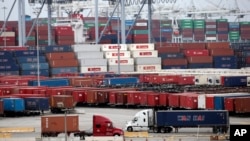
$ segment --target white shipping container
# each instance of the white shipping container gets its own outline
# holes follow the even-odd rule
[[[89,59],[79,59],[79,62],[80,66],[106,66],[107,64],[107,59],[101,58],[93,58]]]
[[[104,57],[108,59],[113,58],[118,58],[118,52],[116,51],[107,51],[109,52],[104,52]],[[120,54],[120,58],[130,58],[131,54],[130,51],[120,51],[119,56]]]
[[[135,65],[135,71],[138,72],[150,72],[161,71],[161,65],[157,64],[153,65]]]
[[[157,64],[161,65],[161,58],[159,57],[137,57],[139,58],[134,58],[136,66],[137,65],[144,65]]]
[[[198,109],[206,109],[206,94],[199,94],[197,100],[198,98]]]
[[[129,50],[127,48],[127,44],[118,44],[120,45],[116,44],[104,44],[102,45],[101,46],[101,50],[104,51],[118,51],[118,48],[120,48],[120,51],[124,51]]]
[[[76,52],[77,58],[79,59],[94,58],[104,58],[103,52],[94,51],[91,51],[87,52]]]
[[[206,37],[206,41],[207,40],[209,41],[214,40],[212,41],[217,40],[217,37]]]
[[[198,74],[194,76],[195,78],[194,77],[195,85],[207,85],[208,83],[207,79],[208,81],[208,75],[200,74]]]
[[[118,58],[110,58],[112,59],[108,59],[108,65],[118,65],[118,62],[120,62],[120,65],[134,65],[134,59],[132,58],[120,58],[118,61]]]
[[[91,44],[76,44],[72,45],[72,48],[74,52],[89,51],[101,51],[101,45]]]
[[[155,50],[155,45],[150,43],[148,44],[128,44],[128,50],[132,51],[137,50]]]
[[[250,76],[247,76],[247,86],[250,86]]]
[[[221,75],[209,75],[207,79],[207,84],[210,85],[221,85],[220,76]]]
[[[134,65],[121,65],[120,68],[120,72],[134,72]],[[116,65],[108,65],[108,71],[111,72],[118,72],[118,66]]]
[[[15,32],[9,31],[5,31],[7,32],[2,32],[2,34],[0,34],[0,37],[15,37]]]
[[[107,66],[88,66],[86,67],[80,67],[80,73],[86,73],[101,72],[107,72]]]
[[[158,51],[156,50],[150,50],[146,51],[140,50],[142,51],[131,51],[131,54],[133,58],[142,57],[158,57]]]

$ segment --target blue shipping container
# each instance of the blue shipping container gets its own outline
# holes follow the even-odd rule
[[[18,64],[17,64],[14,62],[10,63],[0,63],[0,71],[19,71],[19,67]]]
[[[104,78],[103,83],[103,85],[109,86],[110,85],[134,85],[139,83],[139,79],[136,77],[116,77],[112,78]]]
[[[222,81],[224,86],[228,87],[241,86],[247,86],[247,76],[223,76],[223,80]]]
[[[211,63],[196,63],[192,64],[188,64],[188,68],[196,69],[197,68],[213,68],[213,64]]]
[[[65,78],[54,78],[52,79],[40,80],[40,85],[43,86],[53,87],[62,86],[69,86],[69,79]],[[36,86],[38,85],[38,81],[36,80],[31,80],[29,81],[28,82],[28,86]]]
[[[36,70],[37,68],[37,63],[22,63],[21,65],[20,63],[21,70]],[[42,69],[49,69],[49,64],[47,63],[39,63],[39,68]]]
[[[44,111],[48,111],[49,109],[49,98],[45,97],[30,97],[28,98],[24,98],[25,105],[25,109],[28,110],[35,110]]]
[[[25,71],[20,71],[20,75],[37,75],[37,70],[23,70]],[[48,77],[49,75],[49,70],[47,69],[42,69],[38,70],[40,71],[40,76],[44,76]]]
[[[175,110],[171,111],[157,111],[156,116],[157,122],[157,126],[168,126],[187,127],[200,127],[217,126],[228,126],[229,122],[228,111],[224,110],[206,110],[208,111],[200,110]]]
[[[19,71],[0,71],[0,76],[4,76],[15,75],[19,75]]]
[[[62,46],[64,45],[53,45],[49,46],[45,46],[40,48],[40,50],[44,52],[44,53],[57,52],[68,52],[72,51],[72,50],[71,46],[66,45]]]
[[[25,110],[24,99],[20,98],[3,98],[4,107],[4,111],[13,112],[23,112]]]
[[[78,71],[78,67],[64,67],[62,68],[51,68],[50,71],[51,76],[52,75],[64,73],[77,73]]]
[[[168,66],[163,65],[162,68],[163,69],[187,69],[187,65],[166,65]]]
[[[17,61],[19,64],[24,63],[36,63],[37,61],[37,56],[30,56],[26,57],[17,57]],[[46,61],[47,63],[46,58],[45,56],[39,56],[39,62],[41,63],[45,63]]]
[[[163,59],[176,58],[184,58],[184,54],[182,53],[158,53],[158,56],[162,58]]]
[[[35,50],[17,50],[19,51],[14,51],[14,55],[17,57],[26,56],[37,56],[37,51]]]

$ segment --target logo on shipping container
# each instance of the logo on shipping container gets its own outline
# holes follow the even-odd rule
[[[88,71],[101,71],[101,68],[88,68]]]
[[[152,52],[140,52],[139,55],[142,56],[151,56],[152,54]]]
[[[149,48],[148,45],[136,45],[136,49],[148,49]]]
[[[109,49],[120,49],[122,47],[120,46],[108,46]]]
[[[128,60],[119,60],[121,61],[117,60],[114,62],[118,63],[119,62],[124,64],[128,63]]]
[[[145,66],[144,65],[143,70],[155,70],[155,66]]]
[[[112,53],[112,56],[118,56],[118,53]],[[120,56],[125,56],[125,54],[124,53],[120,53]]]

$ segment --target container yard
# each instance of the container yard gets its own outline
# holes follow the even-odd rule
[[[248,0],[223,0],[219,1],[205,0],[96,0],[71,0],[43,1],[39,0],[7,1],[0,1],[1,8],[0,23],[0,140],[21,140],[44,141],[51,140],[120,141],[193,141],[236,140],[245,140],[250,132],[246,132],[245,138],[237,138],[234,131],[235,127],[250,129],[250,110],[249,106],[250,98],[250,13]]]

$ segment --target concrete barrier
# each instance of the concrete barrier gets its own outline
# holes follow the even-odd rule
[[[149,136],[148,132],[124,132],[124,136],[127,137],[133,138],[134,137],[148,137]]]
[[[108,137],[104,136],[96,137],[90,136],[92,137],[85,137],[85,141],[124,141],[124,137],[120,136],[116,137],[117,136],[113,137]]]
[[[25,132],[33,132],[36,130],[32,127],[7,127],[9,128],[5,127],[7,128],[0,128],[0,133],[10,133]]]

